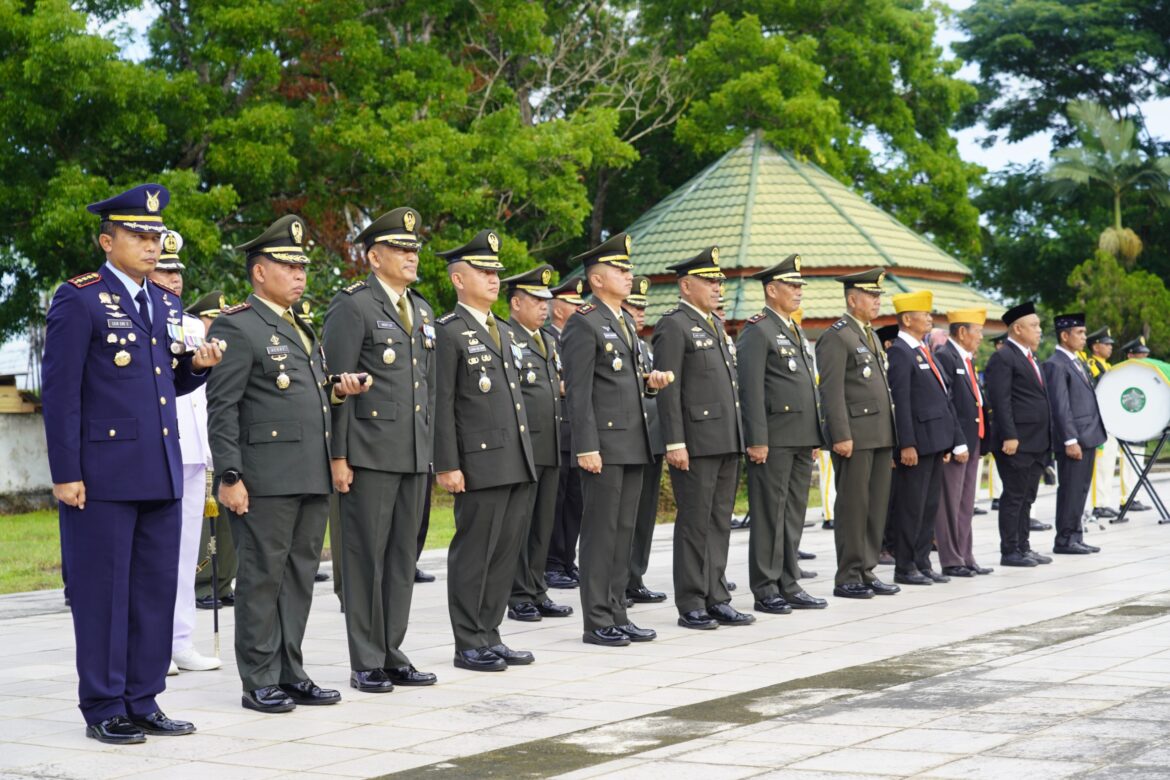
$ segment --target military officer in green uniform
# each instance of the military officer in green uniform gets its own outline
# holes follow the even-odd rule
[[[247,273],[254,290],[245,303],[225,308],[212,325],[209,336],[227,343],[223,370],[214,372],[208,386],[209,432],[220,502],[228,511],[238,556],[235,617],[235,654],[243,688],[242,706],[263,712],[285,712],[297,706],[338,703],[341,694],[315,685],[303,668],[301,645],[311,604],[313,585],[323,543],[330,491],[330,405],[367,388],[354,374],[343,374],[330,382],[322,349],[308,321],[293,310],[306,285],[305,222],[290,214],[277,220],[258,237],[236,248],[247,255]]]
[[[555,517],[560,458],[561,360],[555,336],[543,330],[552,294],[548,286],[553,272],[550,265],[542,265],[501,281],[506,285],[510,311],[510,324],[522,357],[520,377],[536,475],[525,516],[528,525],[523,531],[519,557],[509,602],[508,618],[535,623],[545,617],[569,617],[573,611],[571,607],[557,604],[549,598],[544,573]]]
[[[630,572],[625,595],[629,603],[655,603],[665,601],[666,593],[649,589],[643,580],[648,567],[661,489],[661,478],[665,452],[658,412],[656,395],[643,395],[643,408],[648,424],[652,459],[644,468],[630,556]],[[622,304],[622,308],[634,321],[635,333],[639,333],[645,324],[645,311],[648,305],[648,293],[651,282],[647,276],[635,276],[631,292]],[[646,367],[653,367],[653,352],[645,340],[638,338]]]
[[[833,594],[838,597],[867,599],[877,595],[893,595],[901,590],[898,586],[881,582],[874,574],[886,521],[892,475],[892,454],[894,442],[892,403],[886,372],[886,354],[870,323],[879,315],[884,274],[880,269],[872,269],[836,278],[844,286],[847,314],[828,328],[816,342],[816,357],[827,438],[831,443],[837,493],[834,528],[838,564]]]
[[[678,379],[658,395],[658,410],[677,510],[673,563],[675,595],[679,626],[695,629],[712,629],[722,625],[748,625],[756,619],[733,608],[725,577],[732,513],[736,489],[738,461],[744,445],[739,407],[736,372],[721,320],[713,313],[719,304],[721,282],[726,278],[719,266],[719,248],[712,246],[692,258],[667,267],[677,275],[680,304],[664,313],[656,325],[651,344],[655,357],[655,369],[673,373]]]
[[[808,595],[801,586],[798,549],[803,530],[812,475],[813,452],[823,445],[819,396],[813,352],[793,314],[801,308],[804,284],[800,255],[792,254],[776,265],[752,275],[764,285],[765,309],[747,320],[737,342],[739,392],[748,459],[747,474],[750,518],[749,573],[757,611],[783,615],[794,609],[817,609],[827,607],[827,601]]]
[[[499,236],[485,229],[461,247],[436,254],[447,260],[447,270],[459,301],[454,310],[437,319],[434,467],[438,484],[455,496],[455,534],[448,551],[448,605],[455,641],[454,665],[473,671],[504,671],[508,665],[531,664],[534,658],[531,652],[513,650],[503,643],[499,633],[519,559],[536,472],[523,397],[523,341],[508,323],[499,321],[490,310],[499,293]]]
[[[435,674],[417,671],[401,649],[408,623],[414,580],[416,543],[432,450],[432,412],[435,394],[433,358],[436,334],[431,307],[419,294],[408,289],[418,278],[419,213],[409,207],[394,209],[372,221],[357,237],[372,271],[368,278],[349,284],[334,297],[325,315],[323,343],[333,371],[366,373],[374,380],[367,395],[332,408],[332,477],[339,497],[344,565],[341,572],[351,670],[350,686],[365,692],[388,692],[395,684],[413,686],[434,684]]]
[[[607,646],[624,646],[633,641],[651,641],[657,632],[635,626],[626,615],[625,589],[628,581],[630,550],[644,467],[651,459],[648,427],[641,400],[648,386],[654,392],[667,384],[665,373],[647,370],[632,319],[620,307],[632,289],[631,238],[622,232],[574,259],[582,262],[595,302],[581,306],[567,321],[561,338],[573,449],[581,472],[583,507],[580,540],[580,584],[585,643]]]

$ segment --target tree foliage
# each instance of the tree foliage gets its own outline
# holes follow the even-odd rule
[[[1099,250],[1094,256],[1075,268],[1069,278],[1069,284],[1074,288],[1078,305],[1083,307],[1088,319],[1094,326],[1109,325],[1116,337],[1120,336],[1120,344],[1139,335],[1146,335],[1148,344],[1155,355],[1170,355],[1170,292],[1162,279],[1146,271],[1127,271],[1113,255]]]

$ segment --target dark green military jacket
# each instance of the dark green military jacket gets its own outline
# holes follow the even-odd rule
[[[696,457],[741,453],[744,448],[737,387],[738,381],[721,322],[714,316],[714,330],[699,313],[686,304],[665,312],[656,325],[652,341],[656,370],[675,372],[676,380],[658,393],[658,409],[663,439],[667,447],[677,443],[685,443],[689,456]]]
[[[892,404],[886,373],[885,353],[875,334],[876,352],[871,350],[864,331],[853,318],[846,316],[836,322],[821,335],[816,344],[816,362],[820,377],[820,392],[829,444],[851,440],[855,449],[892,447],[894,443]]]
[[[797,325],[786,326],[775,311],[767,308],[747,320],[737,342],[739,393],[747,446],[818,447],[823,445],[820,399],[816,383],[816,370],[811,348]]]
[[[522,355],[511,328],[505,321],[497,320],[502,347],[498,350],[488,332],[461,304],[437,320],[434,463],[436,473],[462,469],[468,491],[535,480],[535,471],[521,384]]]
[[[347,459],[350,466],[397,473],[425,473],[432,459],[432,412],[435,398],[434,357],[436,334],[431,307],[420,295],[407,291],[413,321],[408,332],[378,279],[372,274],[369,279],[351,284],[334,297],[326,313],[322,339],[332,372],[369,373],[374,382],[367,392],[333,409],[333,457]]]
[[[207,334],[228,343],[221,362],[212,373],[207,384],[209,438],[217,475],[231,468],[240,471],[250,496],[267,496],[331,493],[330,450],[331,423],[330,392],[324,353],[305,317],[299,320],[313,347],[307,353],[295,329],[263,301],[251,294],[246,303],[224,309]]]
[[[557,467],[560,462],[560,430],[561,408],[560,389],[562,368],[560,355],[556,340],[541,329],[536,331],[535,338],[542,339],[547,357],[543,357],[534,347],[533,340],[522,326],[510,321],[517,345],[522,352],[521,385],[532,448],[534,464],[538,466]]]
[[[657,394],[648,394],[643,397],[643,408],[647,421],[652,455],[656,458],[665,455],[665,444],[663,440],[657,405]],[[647,372],[653,369],[654,359],[653,351],[644,340],[640,340],[641,347]]]
[[[567,401],[571,426],[573,458],[585,453],[600,452],[604,465],[636,465],[651,462],[649,432],[641,401],[645,392],[643,373],[647,369],[633,321],[626,313],[620,314],[634,343],[628,343],[622,335],[616,314],[605,305],[585,304],[569,317],[561,339],[561,352],[564,363]]]

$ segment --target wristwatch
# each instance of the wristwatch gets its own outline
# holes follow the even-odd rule
[[[242,475],[240,471],[235,469],[227,469],[221,475],[221,484],[228,486],[232,486],[239,482],[242,479]]]

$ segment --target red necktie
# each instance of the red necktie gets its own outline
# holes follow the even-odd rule
[[[929,366],[945,392],[947,390],[946,385],[932,358],[931,353],[927,350],[925,346],[920,346],[919,348],[925,356]]]
[[[1032,352],[1030,350],[1026,350],[1026,356],[1033,368],[1042,387],[1044,386],[1044,381],[1040,370],[1034,359]]]
[[[982,399],[979,391],[978,384],[970,357],[965,359],[968,375],[971,385],[973,394],[976,400],[978,412],[978,435],[981,440],[985,436],[985,422]]]

